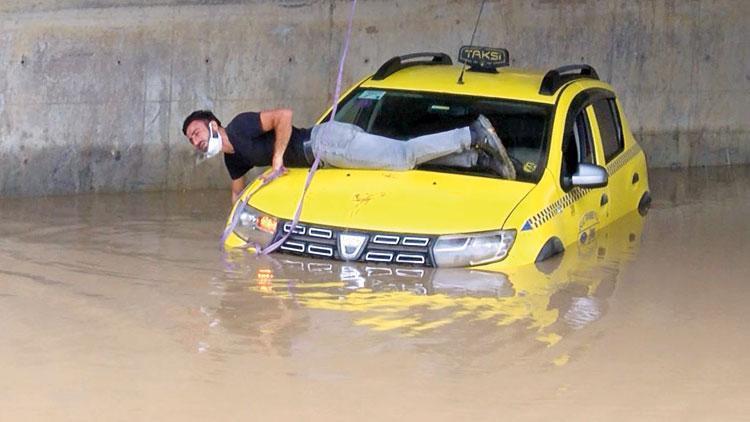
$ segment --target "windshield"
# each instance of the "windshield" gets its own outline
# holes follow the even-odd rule
[[[420,136],[467,126],[483,114],[492,122],[516,169],[517,181],[537,182],[542,174],[546,155],[546,132],[551,113],[550,105],[489,98],[418,92],[359,88],[342,101],[336,115],[337,121],[355,124],[369,133],[401,140],[406,140]],[[418,168],[426,170],[472,174],[491,177],[498,177],[492,171],[477,164],[475,155],[474,160],[460,159],[439,159],[422,164]],[[468,167],[467,162],[473,163]]]

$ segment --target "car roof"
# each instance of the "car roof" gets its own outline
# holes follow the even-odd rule
[[[463,84],[457,83],[463,66],[457,65],[418,65],[402,69],[381,80],[368,79],[360,85],[366,88],[373,88],[403,90],[409,90],[473,96],[491,97],[549,104],[554,104],[558,95],[546,95],[540,94],[540,86],[545,75],[544,71],[539,71],[504,67],[500,68],[497,73],[492,73],[472,71],[467,68],[463,77]]]

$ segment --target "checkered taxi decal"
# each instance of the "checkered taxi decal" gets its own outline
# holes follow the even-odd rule
[[[556,215],[562,213],[563,210],[585,196],[590,190],[577,187],[574,187],[572,190],[556,201],[544,208],[543,210],[529,218],[523,226],[522,231],[531,230],[539,227],[551,219]]]
[[[532,230],[541,226],[568,207],[585,196],[591,190],[583,188],[575,187],[559,199],[531,217],[525,222],[521,230],[523,231]],[[626,165],[625,164],[638,155],[641,150],[636,144],[626,151],[620,154],[605,167],[610,176]]]
[[[628,162],[635,157],[641,152],[641,148],[637,145],[634,145],[626,151],[620,154],[613,160],[607,164],[606,169],[609,175],[612,175],[620,169]]]

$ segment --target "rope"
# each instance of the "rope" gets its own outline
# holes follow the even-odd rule
[[[242,247],[251,247],[255,248],[257,254],[268,255],[282,245],[292,233],[299,222],[301,212],[305,197],[312,180],[313,176],[318,169],[320,164],[320,157],[315,153],[315,159],[308,173],[304,187],[295,212],[290,229],[281,239],[264,248],[260,245],[249,242]],[[344,66],[348,53],[357,0],[352,0],[348,23],[347,31],[341,57],[339,63],[333,101],[333,106],[329,121],[332,122],[335,117],[340,96]],[[242,203],[238,206],[233,214],[232,220],[223,233],[221,242],[222,246],[235,227],[239,220],[239,216],[251,197],[259,191],[259,190],[284,173],[283,167],[281,170],[275,170],[268,175],[261,178],[261,184],[246,196]]]

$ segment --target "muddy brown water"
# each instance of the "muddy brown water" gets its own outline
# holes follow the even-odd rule
[[[326,420],[746,420],[750,411],[750,340],[746,323],[750,287],[750,167],[651,172],[654,205],[645,220],[633,214],[547,264],[499,274],[465,270],[436,271],[407,268],[352,265],[280,255],[260,259],[240,253],[223,254],[217,243],[228,207],[227,192],[102,195],[0,200],[0,421],[55,420]]]

